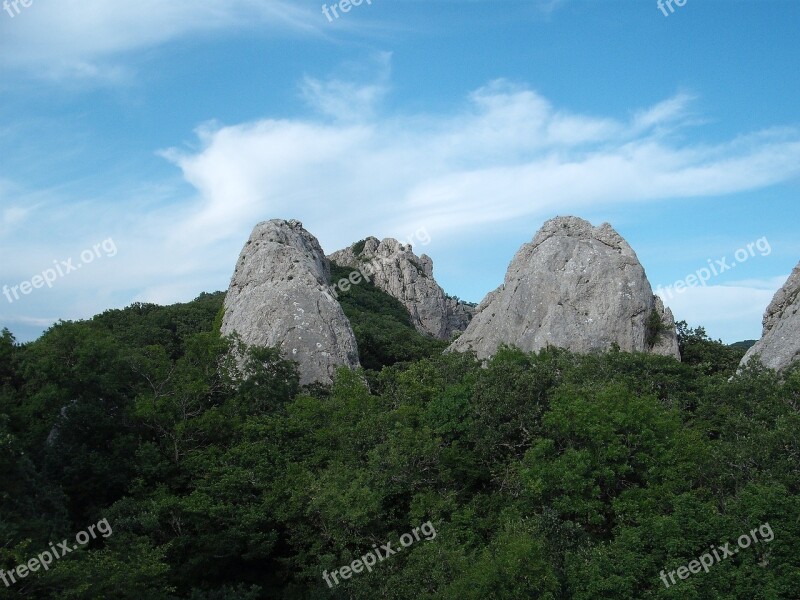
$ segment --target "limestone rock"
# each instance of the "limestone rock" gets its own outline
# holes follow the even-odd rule
[[[775,294],[763,317],[763,331],[761,339],[751,347],[743,358],[740,366],[743,366],[757,355],[763,365],[777,371],[783,370],[795,361],[800,360],[800,262],[794,269],[784,286]]]
[[[457,299],[447,296],[446,301],[445,314],[447,321],[445,335],[442,339],[450,339],[456,334],[465,331],[478,309],[473,305],[462,302]]]
[[[642,266],[629,244],[607,223],[595,228],[587,221],[574,217],[558,217],[547,222],[530,243],[523,245],[510,264],[503,284],[484,299],[467,329],[448,349],[456,351],[475,350],[481,359],[493,355],[501,343],[514,345],[526,351],[536,351],[547,346],[556,346],[582,353],[609,350],[615,344],[624,352],[650,352],[680,358],[673,315],[653,293]],[[654,344],[648,331],[662,329]]]
[[[472,306],[448,297],[433,277],[433,260],[425,254],[417,257],[410,244],[403,244],[390,237],[381,241],[374,237],[369,237],[363,242],[333,253],[329,259],[337,264],[370,273],[375,286],[397,299],[408,309],[413,324],[418,331],[439,339],[450,339],[454,333],[465,330],[475,311]]]
[[[236,331],[247,345],[274,347],[280,345],[284,356],[299,363],[302,384],[315,382],[330,383],[337,367],[344,366],[354,368],[359,365],[356,341],[351,326],[340,305],[333,297],[329,283],[330,266],[316,238],[305,230],[299,221],[277,219],[257,224],[241,253],[225,299],[221,333],[226,336]]]

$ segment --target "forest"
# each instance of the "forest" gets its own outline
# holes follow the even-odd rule
[[[484,363],[469,353],[442,353],[447,344],[416,333],[402,304],[366,283],[339,297],[356,334],[363,371],[340,370],[332,386],[300,386],[296,365],[282,358],[280,348],[251,348],[219,334],[224,293],[203,294],[192,302],[164,307],[145,303],[106,312],[86,321],[57,323],[35,342],[19,344],[6,328],[0,341],[0,568],[16,578],[0,584],[0,598],[197,600],[318,599],[699,599],[797,599],[800,579],[800,369],[777,374],[754,364],[736,373],[746,345],[728,346],[709,338],[702,327],[678,326],[682,360],[620,351],[579,356],[553,347],[530,355],[508,346]],[[22,577],[17,567],[95,525],[104,535],[84,536],[77,548]],[[331,586],[322,577],[389,543],[399,551]],[[673,583],[661,577],[728,543],[738,552]],[[766,523],[775,536],[738,549],[736,540]],[[436,532],[406,547],[397,541],[425,523]]]

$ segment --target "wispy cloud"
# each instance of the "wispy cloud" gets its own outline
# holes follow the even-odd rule
[[[634,110],[628,121],[558,109],[534,90],[499,79],[470,94],[462,109],[448,115],[385,115],[376,106],[386,81],[382,74],[375,83],[358,86],[346,81],[306,82],[305,93],[324,114],[322,119],[273,120],[201,129],[199,152],[170,151],[166,154],[200,193],[196,212],[174,233],[183,240],[214,239],[237,232],[266,215],[296,214],[299,206],[319,224],[315,227],[325,241],[343,243],[341,232],[369,219],[374,228],[408,228],[422,224],[441,233],[457,231],[474,225],[548,214],[554,210],[580,212],[587,207],[728,194],[756,189],[800,176],[800,132],[790,129],[760,132],[713,144],[685,141],[686,137],[670,134],[696,121],[691,96],[682,92],[651,107]]]
[[[0,234],[5,234],[13,228],[24,221],[30,212],[31,209],[17,206],[12,206],[1,210],[0,211]]]
[[[57,318],[43,318],[19,316],[17,317],[10,317],[4,318],[4,323],[17,323],[31,326],[39,328],[42,328],[50,326],[58,320]]]
[[[18,71],[38,78],[105,80],[118,83],[130,76],[126,65],[119,61],[121,56],[157,46],[190,35],[258,27],[273,31],[282,31],[303,34],[315,34],[319,19],[316,13],[289,0],[171,0],[167,2],[156,0],[139,0],[135,2],[110,2],[102,0],[61,0],[57,2],[37,2],[12,19],[2,18],[0,41],[0,69]]]
[[[691,104],[696,98],[690,94],[684,93],[680,93],[659,103],[652,107],[637,112],[634,118],[634,125],[635,131],[645,131],[654,127],[667,125],[686,119],[689,108]]]
[[[316,112],[335,121],[362,121],[373,118],[381,102],[389,91],[391,53],[385,52],[376,56],[374,60],[378,75],[374,80],[362,83],[335,78],[323,80],[306,76],[301,85],[301,98]]]

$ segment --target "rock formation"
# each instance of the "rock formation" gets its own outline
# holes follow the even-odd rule
[[[331,255],[330,260],[341,266],[358,269],[371,275],[374,285],[398,300],[408,309],[413,324],[419,332],[441,339],[450,339],[454,333],[465,330],[475,311],[473,307],[448,297],[433,277],[433,260],[427,255],[416,256],[411,246],[390,238],[380,241],[373,236]]]
[[[340,305],[333,298],[329,284],[330,266],[316,238],[306,231],[298,221],[277,219],[257,224],[241,253],[225,299],[221,332],[225,335],[237,332],[246,344],[261,346],[280,346],[285,357],[299,362],[301,384],[315,382],[330,383],[336,368],[343,366],[354,368],[359,365],[356,341],[351,326]]]
[[[680,358],[673,315],[653,293],[642,266],[629,244],[607,223],[595,228],[587,221],[573,217],[560,217],[548,221],[530,243],[523,245],[512,261],[501,286],[486,296],[467,329],[448,349],[456,351],[475,350],[480,358],[491,356],[502,343],[514,345],[526,351],[535,351],[550,345],[583,353],[608,350],[615,344],[624,352],[650,352]]]
[[[783,370],[796,360],[800,359],[800,263],[794,269],[784,286],[775,294],[763,317],[763,332],[760,340],[750,348],[739,365],[743,366],[757,355],[763,365],[777,371]]]

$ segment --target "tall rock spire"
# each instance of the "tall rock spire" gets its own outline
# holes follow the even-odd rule
[[[330,383],[337,367],[344,366],[354,368],[359,365],[356,341],[351,326],[340,305],[332,296],[330,283],[330,266],[316,238],[304,229],[300,221],[275,219],[257,224],[241,253],[226,296],[221,333],[227,335],[236,332],[246,344],[258,346],[281,347],[284,357],[298,362],[302,384],[315,382]]]

